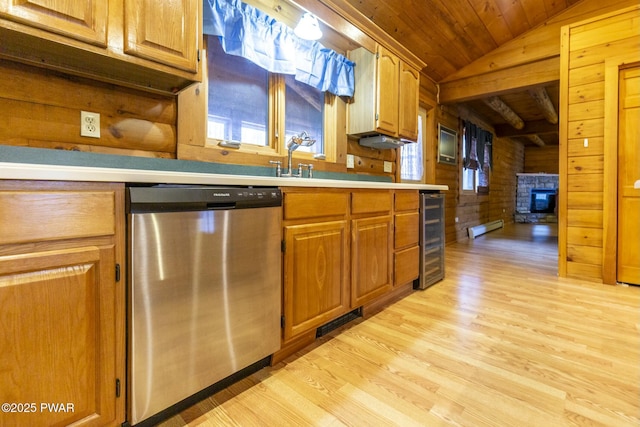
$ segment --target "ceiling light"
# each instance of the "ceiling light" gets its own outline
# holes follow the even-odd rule
[[[318,20],[312,14],[307,12],[303,14],[303,16],[294,30],[295,35],[302,39],[309,40],[317,40],[322,37],[322,33],[320,29]]]

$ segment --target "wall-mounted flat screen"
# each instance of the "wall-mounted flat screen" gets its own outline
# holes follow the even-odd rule
[[[447,128],[440,124],[438,124],[438,162],[446,164],[455,165],[457,164],[458,140],[456,131]]]

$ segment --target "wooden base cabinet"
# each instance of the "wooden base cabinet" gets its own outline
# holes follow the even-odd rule
[[[390,191],[381,190],[376,192],[364,191],[353,191],[352,196],[351,212],[352,218],[352,272],[351,295],[351,307],[356,308],[392,290],[392,266],[391,262],[392,246],[392,233],[393,229],[391,212],[392,204],[392,195]]]
[[[285,346],[287,342],[336,318],[347,312],[349,308],[348,278],[349,266],[349,229],[347,219],[348,193],[341,191],[298,191],[294,190],[284,190],[284,242],[283,313],[283,342]]]
[[[420,234],[419,227],[419,195],[417,191],[407,190],[409,191],[395,191],[394,197],[394,286],[404,285],[419,278],[419,238]]]
[[[0,402],[8,404],[0,418],[2,425],[114,425],[124,422],[124,279],[118,277],[117,266],[123,266],[124,246],[124,226],[123,186],[110,184],[52,183],[0,181],[0,341]]]
[[[418,227],[418,191],[407,191],[348,189],[314,189],[284,188],[283,273],[283,336],[282,349],[273,356],[272,363],[276,363],[314,341],[317,328],[361,307],[368,310],[407,294],[412,291],[412,281],[418,277],[419,264]]]
[[[284,341],[288,340],[310,329],[314,329],[343,314],[348,310],[347,282],[346,277],[348,254],[347,238],[348,234],[346,221],[331,221],[329,222],[285,227],[284,232],[286,249],[285,253],[284,310]]]

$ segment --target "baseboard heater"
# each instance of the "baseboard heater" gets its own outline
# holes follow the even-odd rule
[[[473,239],[488,232],[504,227],[504,221],[501,219],[494,221],[490,222],[476,226],[468,228],[469,238]]]

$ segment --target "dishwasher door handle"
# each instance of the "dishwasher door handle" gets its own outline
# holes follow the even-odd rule
[[[229,210],[234,209],[236,208],[236,204],[235,202],[231,202],[229,203],[206,203],[206,209],[209,210]]]

